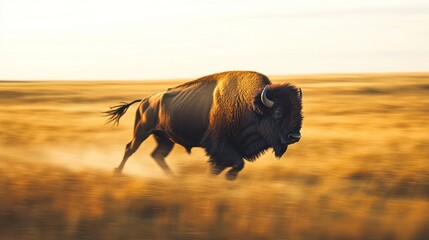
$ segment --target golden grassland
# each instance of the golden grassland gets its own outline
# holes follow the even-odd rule
[[[204,151],[195,148],[190,156],[181,146],[176,146],[167,159],[177,177],[167,177],[149,156],[155,144],[152,139],[147,140],[130,159],[124,170],[124,176],[115,177],[112,170],[120,161],[126,143],[131,139],[136,105],[124,116],[119,127],[106,126],[101,112],[121,101],[131,101],[176,85],[183,81],[135,82],[0,82],[0,239],[429,239],[429,131],[429,74],[425,73],[395,74],[363,74],[272,77],[274,81],[288,81],[303,88],[304,119],[301,142],[289,147],[288,152],[278,161],[269,151],[254,163],[248,163],[235,182],[226,181],[223,176],[210,177]]]

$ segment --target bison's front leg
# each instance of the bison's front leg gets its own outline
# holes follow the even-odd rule
[[[211,174],[216,175],[218,175],[224,171],[228,166],[223,165],[219,164],[215,158],[211,157],[210,157],[209,161],[211,165],[210,166],[211,170],[210,168]]]
[[[226,178],[229,180],[235,180],[238,173],[244,168],[244,163],[243,159],[239,153],[234,149],[230,145],[224,144],[223,146],[216,149],[210,149],[210,151],[207,151],[210,158],[209,162],[211,163],[211,172],[216,175],[220,174],[223,170],[229,167],[233,167],[226,173]]]
[[[229,180],[235,180],[237,178],[237,174],[244,168],[244,162],[241,158],[239,162],[238,160],[226,174],[226,178]]]

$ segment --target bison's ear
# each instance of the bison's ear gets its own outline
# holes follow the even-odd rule
[[[253,99],[251,106],[252,110],[256,112],[257,114],[262,115],[264,114],[264,110],[265,110],[268,108],[262,103],[261,98],[261,93],[258,93]]]

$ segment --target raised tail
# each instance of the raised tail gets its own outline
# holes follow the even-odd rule
[[[114,122],[113,124],[119,125],[119,121],[121,117],[125,114],[128,108],[133,104],[137,102],[139,102],[143,99],[137,99],[130,103],[123,102],[122,101],[120,105],[117,105],[109,108],[111,109],[102,113],[108,118],[106,122],[106,124],[108,124],[112,122]]]

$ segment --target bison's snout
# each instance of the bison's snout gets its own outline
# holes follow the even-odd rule
[[[299,141],[301,137],[301,134],[298,132],[292,132],[286,135],[280,135],[280,142],[287,145],[295,143]]]
[[[288,135],[288,139],[293,142],[298,142],[300,140],[301,136],[302,135],[298,132],[294,132],[289,134]]]

